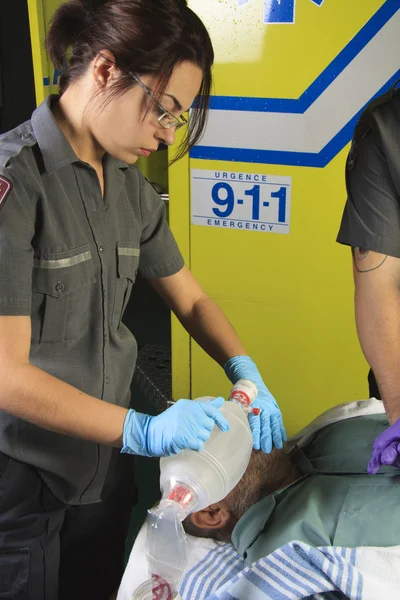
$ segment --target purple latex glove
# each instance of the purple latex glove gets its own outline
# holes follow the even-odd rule
[[[372,455],[368,467],[368,474],[376,474],[382,465],[391,465],[400,467],[400,418],[397,421],[377,437],[373,445]]]

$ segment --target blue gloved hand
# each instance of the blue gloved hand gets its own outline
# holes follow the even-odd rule
[[[201,450],[208,439],[215,424],[223,431],[229,431],[229,423],[218,409],[223,405],[224,399],[219,397],[207,402],[203,402],[188,400],[180,400],[161,414],[155,417],[139,413],[133,410],[129,410],[124,423],[122,453],[126,453],[152,457],[159,457],[177,454],[184,449]]]
[[[261,412],[259,416],[249,414],[249,422],[253,436],[253,447],[257,450],[261,449],[264,452],[268,454],[272,451],[272,443],[278,449],[283,448],[283,442],[287,440],[281,412],[274,398],[264,383],[256,365],[248,356],[234,356],[224,366],[224,371],[234,386],[241,379],[247,379],[255,383],[258,389],[258,395],[256,399],[252,404],[252,407],[260,408]]]
[[[368,474],[376,474],[382,465],[391,465],[400,467],[400,418],[395,423],[382,432],[376,439],[373,445],[372,455],[368,467]]]

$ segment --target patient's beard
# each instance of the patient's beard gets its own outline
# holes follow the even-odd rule
[[[284,482],[286,482],[295,471],[287,455],[281,450],[277,450],[274,448],[270,454],[266,454],[261,451],[257,451],[253,450],[248,468],[240,481],[234,489],[228,494],[224,500],[235,522],[236,522],[246,513],[249,508],[274,491],[280,488]]]

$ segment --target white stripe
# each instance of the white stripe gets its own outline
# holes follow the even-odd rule
[[[311,586],[310,582],[298,572],[297,567],[295,573],[294,570],[290,571],[290,574],[294,576],[297,580],[297,585],[298,589],[301,589],[304,593],[309,595],[309,591],[304,587],[301,586],[301,583],[309,587]],[[280,560],[278,560],[274,553],[269,556],[267,560],[284,570],[288,571],[287,565],[282,564]]]
[[[239,556],[237,556],[235,562],[228,566],[227,564],[232,558],[232,556],[228,556],[226,561],[221,566],[221,573],[219,577],[214,581],[212,591],[217,590],[221,582],[227,575],[225,568],[230,570],[231,574],[238,565],[242,566],[243,562]],[[209,586],[205,585],[203,590],[206,592]],[[235,571],[235,575],[230,575],[230,579],[237,574],[237,568]],[[237,554],[236,551],[233,551],[232,554]],[[215,573],[214,576],[215,579]]]
[[[189,593],[191,593],[190,590],[193,584],[196,584],[196,580],[200,577],[200,573],[205,565],[207,565],[213,559],[214,555],[220,551],[219,548],[213,551],[208,553],[196,566],[192,568],[189,577],[186,581],[184,590],[182,592],[185,598],[190,598]]]
[[[330,564],[330,561],[325,551],[324,553],[324,560],[322,565],[322,569],[323,573],[325,573],[328,580],[328,572]]]
[[[215,110],[210,111],[207,128],[200,145],[216,147],[245,148],[266,150],[319,153],[327,144],[387,82],[399,68],[400,44],[400,9],[393,16],[303,115],[279,113],[270,113]]]
[[[215,548],[209,551],[200,561],[189,570],[187,579],[185,579],[185,585],[184,590],[182,586],[182,593],[186,596],[189,592],[189,590],[196,577],[198,577],[200,572],[205,564],[206,564],[212,559],[215,554],[221,553],[220,548]]]
[[[230,598],[237,600],[266,600],[265,588],[260,588],[255,582],[245,578],[243,571],[243,576],[231,587],[226,591]],[[285,596],[285,600],[289,597]],[[282,595],[279,595],[280,600]],[[268,598],[272,598],[269,595]]]
[[[200,570],[197,575],[197,581],[193,580],[191,586],[194,582],[194,584],[190,598],[197,599],[199,594],[199,588],[202,583],[203,579],[207,580],[210,573],[215,569],[214,565],[223,557],[224,559],[221,566],[226,562],[226,556],[227,552],[230,553],[230,546],[222,547],[222,552],[219,548],[214,554],[212,554],[209,558],[203,565],[202,563],[202,569],[207,566],[207,568],[200,573]],[[209,566],[206,565],[210,562]]]
[[[280,549],[275,552],[275,556],[281,557],[287,561],[288,561],[294,570],[299,571],[301,570],[305,576],[312,577],[320,583],[320,585],[326,586],[327,580],[323,578],[317,573],[295,562]],[[284,567],[287,568],[287,566]]]
[[[353,569],[354,575],[351,590],[351,597],[355,597],[357,593],[359,582],[359,578],[360,576],[359,571],[357,566],[354,566]],[[357,565],[357,555],[356,553],[355,561],[355,565]]]
[[[237,554],[234,549],[228,546],[229,551],[226,557],[222,561],[217,570],[212,571],[214,572],[209,577],[209,579],[213,578],[220,572],[219,576],[213,585],[211,592],[208,591],[209,587],[209,582],[207,578],[205,583],[203,589],[200,595],[195,595],[196,600],[202,600],[207,597],[209,593],[213,593],[217,590],[219,586],[219,582],[226,576],[226,572],[227,568],[232,569],[232,565],[228,567],[227,563],[231,560],[233,555]],[[214,561],[214,565],[221,560],[223,554],[220,554],[218,558]],[[203,574],[202,579],[200,583],[207,577]],[[241,562],[238,556],[237,562]],[[210,566],[213,567],[213,565]]]
[[[332,558],[332,565],[333,563],[332,569],[331,580],[335,582],[338,578],[338,569],[339,571],[338,564],[338,559],[336,553],[333,553],[331,554]]]
[[[252,570],[256,573],[265,581],[269,583],[273,587],[279,591],[283,594],[285,594],[284,598],[295,600],[298,598],[298,594],[293,593],[295,592],[288,591],[282,587],[270,577],[263,573],[258,567],[256,563],[252,566]],[[279,575],[280,579],[282,577]]]
[[[336,584],[339,589],[343,591],[345,591],[350,574],[349,575],[348,560],[348,549],[346,548],[342,548],[342,550],[341,554],[343,559],[342,562],[342,576],[341,581]]]

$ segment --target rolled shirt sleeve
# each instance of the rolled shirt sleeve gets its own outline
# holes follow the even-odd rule
[[[400,154],[390,152],[390,145],[384,144],[382,138],[382,132],[375,126],[372,116],[370,122],[362,119],[357,126],[351,150],[346,164],[346,182],[348,196],[337,240],[339,243],[400,258],[400,197],[397,179],[394,175],[393,168],[400,172]],[[396,132],[400,137],[400,122]]]
[[[153,188],[144,177],[140,174],[140,199],[142,222],[142,231],[140,245],[140,252],[139,273],[145,278],[159,278],[172,275],[180,271],[184,265],[184,261],[174,237],[166,221],[166,210],[165,205]]]

